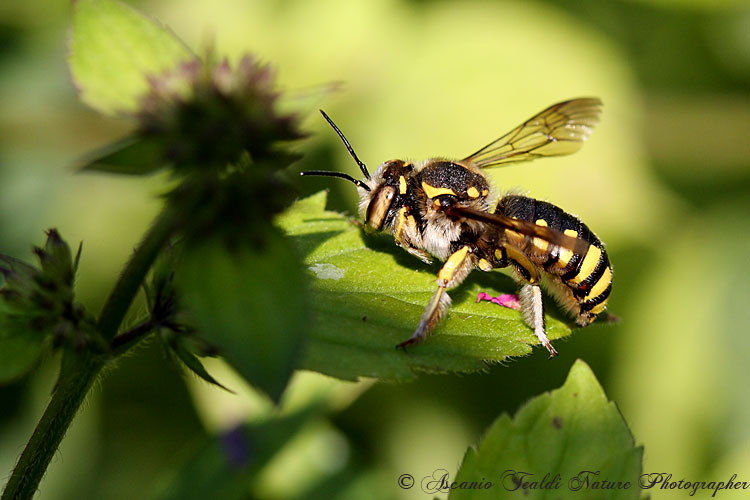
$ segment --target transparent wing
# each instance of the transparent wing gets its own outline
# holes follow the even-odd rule
[[[566,155],[576,152],[591,133],[593,127],[598,123],[601,110],[601,101],[597,98],[579,98],[558,103],[549,107],[506,134],[464,159],[463,161],[472,163],[481,168],[534,159],[540,157]]]
[[[542,239],[552,244],[571,251],[577,254],[585,255],[590,245],[587,241],[567,235],[557,230],[544,226],[498,214],[490,213],[454,205],[443,209],[448,215],[454,217],[459,216],[479,221],[504,229],[515,231],[523,235]]]

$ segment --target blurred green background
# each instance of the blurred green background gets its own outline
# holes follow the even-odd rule
[[[573,156],[494,170],[490,176],[498,189],[521,187],[580,216],[606,243],[615,272],[610,311],[623,319],[619,326],[592,325],[557,345],[561,356],[550,362],[543,350],[475,375],[425,375],[409,384],[342,383],[305,373],[295,381],[299,392],[318,390],[335,395],[340,410],[310,426],[260,479],[259,491],[267,498],[293,498],[308,483],[334,477],[350,498],[427,498],[418,488],[404,492],[395,486],[399,473],[421,478],[442,467],[454,474],[465,451],[501,412],[513,413],[530,397],[561,385],[575,357],[587,360],[645,449],[644,472],[668,472],[676,479],[727,481],[732,474],[750,482],[750,396],[744,385],[750,378],[750,294],[746,259],[750,244],[750,139],[750,7],[746,2],[701,0],[472,2],[372,0],[341,1],[151,0],[132,4],[167,25],[198,52],[209,43],[233,60],[250,50],[276,66],[283,88],[294,90],[332,81],[344,82],[341,90],[322,103],[370,168],[389,158],[463,157],[555,101],[586,95],[599,96],[605,104],[602,122],[581,152]],[[57,227],[70,243],[85,242],[79,278],[79,299],[96,312],[122,265],[156,211],[167,180],[158,176],[145,180],[76,174],[71,166],[83,153],[124,135],[133,124],[101,117],[78,102],[65,63],[71,14],[68,3],[49,0],[0,3],[0,252],[28,259],[48,227]],[[39,499],[138,499],[160,482],[201,437],[242,420],[263,418],[270,411],[267,402],[245,389],[218,365],[216,377],[243,394],[235,397],[210,388],[172,366],[158,347],[147,344],[122,361],[98,385],[66,438],[40,488]],[[56,359],[46,359],[36,374],[0,389],[0,471],[10,471],[43,408],[54,381]],[[313,136],[303,145],[305,159],[291,168],[358,171],[332,132],[315,113],[304,123]],[[330,187],[330,208],[356,213],[356,198],[351,185],[328,179],[299,180],[300,196]],[[654,498],[685,498],[685,492],[652,492]],[[744,493],[720,492],[721,499]]]

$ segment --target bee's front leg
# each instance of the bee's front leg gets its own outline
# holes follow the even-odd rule
[[[408,253],[416,257],[426,264],[432,264],[432,259],[429,253],[425,251],[412,246],[407,247],[403,247]]]
[[[407,252],[428,264],[432,264],[432,259],[429,253],[421,248],[417,248],[413,243],[414,235],[419,234],[414,216],[409,215],[408,207],[403,206],[398,214],[393,233],[395,243],[405,249]]]
[[[438,323],[451,303],[451,299],[446,292],[446,288],[451,288],[460,284],[474,267],[474,255],[469,245],[464,245],[452,254],[448,258],[438,274],[437,283],[438,287],[431,299],[414,334],[407,340],[397,345],[397,349],[418,343],[425,339],[431,331]]]

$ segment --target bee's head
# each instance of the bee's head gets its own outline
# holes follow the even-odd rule
[[[338,177],[349,181],[356,185],[360,200],[360,213],[368,227],[375,230],[381,230],[386,223],[392,219],[396,209],[396,200],[406,192],[406,178],[404,174],[407,170],[411,171],[412,165],[399,160],[391,160],[381,164],[372,176],[368,171],[366,165],[360,160],[343,134],[325,112],[321,110],[321,114],[336,132],[359,167],[365,177],[361,181],[343,172],[325,171],[309,171],[301,172],[301,175],[312,175]]]

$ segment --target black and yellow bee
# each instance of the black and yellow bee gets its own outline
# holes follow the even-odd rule
[[[595,98],[581,98],[558,103],[546,109],[483,148],[461,160],[431,158],[416,164],[397,159],[386,161],[371,175],[333,121],[321,110],[324,117],[337,133],[366,178],[359,180],[341,172],[309,171],[301,174],[341,177],[355,183],[360,198],[359,210],[368,228],[392,232],[397,245],[428,264],[434,257],[444,262],[437,279],[437,289],[429,303],[414,334],[397,347],[403,347],[422,341],[437,324],[451,303],[446,290],[459,285],[475,267],[483,271],[512,266],[516,269],[515,277],[521,286],[519,296],[523,318],[553,357],[558,354],[546,336],[542,296],[540,285],[544,276],[547,287],[576,319],[579,325],[586,326],[605,309],[612,285],[612,268],[603,244],[582,221],[552,204],[516,194],[505,195],[497,202],[494,211],[490,211],[490,200],[496,199],[482,169],[541,157],[571,154],[578,150],[599,120],[601,101]]]

